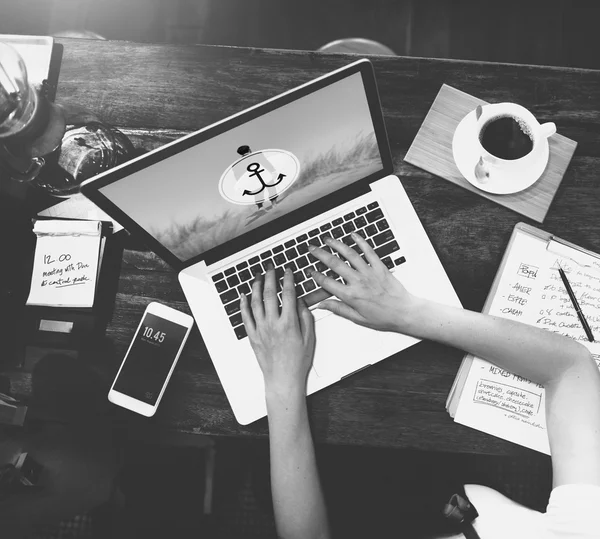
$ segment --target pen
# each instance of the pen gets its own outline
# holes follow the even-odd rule
[[[576,298],[565,273],[561,266],[559,265],[558,271],[572,303],[574,307],[588,339],[591,342],[595,342],[592,332],[588,323],[581,310],[581,308]]]

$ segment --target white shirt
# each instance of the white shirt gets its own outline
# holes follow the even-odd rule
[[[571,484],[557,487],[552,490],[546,512],[542,513],[522,506],[490,488],[479,485],[465,485],[465,492],[470,501],[476,508],[479,515],[473,522],[474,528],[482,539],[600,539],[600,486],[581,484]],[[464,538],[464,535],[454,535],[453,539]]]

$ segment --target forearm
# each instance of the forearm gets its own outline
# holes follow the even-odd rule
[[[408,323],[408,328],[402,328],[404,332],[419,338],[433,340],[468,352],[485,359],[504,369],[544,385],[561,377],[573,364],[589,355],[582,345],[571,339],[547,331],[514,321],[435,303],[427,300],[417,299]]]
[[[290,539],[329,538],[327,514],[317,469],[314,448],[308,421],[305,395],[300,391],[296,394],[278,395],[267,391],[267,404],[270,438],[271,470],[271,481],[276,525],[279,538]]]

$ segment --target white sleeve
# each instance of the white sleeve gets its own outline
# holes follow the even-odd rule
[[[557,487],[552,491],[545,516],[549,537],[559,539],[600,539],[600,485],[570,484]]]

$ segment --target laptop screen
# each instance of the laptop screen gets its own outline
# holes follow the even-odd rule
[[[103,195],[184,263],[212,249],[381,170],[383,166],[365,89],[360,71],[346,77],[179,152],[98,189]]]

